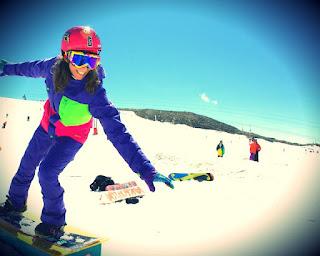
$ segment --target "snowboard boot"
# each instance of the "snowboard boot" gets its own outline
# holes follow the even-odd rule
[[[58,226],[46,223],[41,223],[37,225],[35,229],[35,233],[38,237],[43,238],[47,240],[55,242],[59,240],[62,235],[63,237],[64,233],[64,226]]]
[[[0,216],[2,216],[10,214],[21,214],[27,210],[27,208],[25,204],[22,208],[17,209],[19,208],[14,207],[11,201],[7,195],[7,200],[3,203],[0,206]]]

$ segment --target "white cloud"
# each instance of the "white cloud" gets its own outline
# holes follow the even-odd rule
[[[209,97],[204,93],[203,92],[200,96],[203,101],[209,103],[210,101]]]
[[[213,100],[211,101],[214,105],[218,105],[218,101],[217,100]]]
[[[218,105],[218,100],[212,100],[205,94],[207,93],[202,93],[200,96],[201,100],[207,103],[212,103],[214,105]]]

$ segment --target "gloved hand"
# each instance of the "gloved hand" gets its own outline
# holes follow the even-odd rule
[[[3,72],[4,66],[7,62],[7,61],[0,59],[0,76]]]
[[[154,176],[145,179],[145,181],[148,186],[150,191],[153,192],[155,191],[155,187],[153,183],[156,182],[160,182],[164,183],[169,187],[172,189],[174,189],[174,186],[171,179],[168,178],[160,173],[156,172]]]

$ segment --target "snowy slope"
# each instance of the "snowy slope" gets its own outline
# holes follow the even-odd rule
[[[292,146],[260,140],[262,148],[259,164],[248,160],[249,145],[247,137],[219,132],[191,128],[183,125],[155,122],[143,119],[131,112],[127,111],[121,113],[123,122],[158,170],[166,175],[172,172],[183,172],[212,171],[215,176],[215,182],[176,182],[174,191],[161,184],[157,184],[155,193],[150,192],[135,205],[120,203],[109,205],[99,205],[97,193],[90,191],[89,186],[96,176],[100,174],[110,176],[117,182],[135,180],[147,191],[146,186],[128,167],[107,139],[100,126],[98,136],[91,135],[75,159],[60,176],[60,181],[65,190],[65,200],[67,211],[67,224],[109,239],[103,246],[103,255],[230,255],[284,255],[293,252],[304,252],[312,247],[320,233],[319,201],[320,159],[319,148],[314,147],[312,152],[303,147]],[[27,145],[42,116],[42,102],[35,102],[0,98],[0,124],[7,121],[6,129],[0,129],[0,201],[4,201],[11,180]],[[28,203],[29,211],[36,216],[40,215],[42,204],[42,197],[36,175],[30,189]],[[226,154],[224,158],[216,158],[215,146],[221,139],[225,142]]]

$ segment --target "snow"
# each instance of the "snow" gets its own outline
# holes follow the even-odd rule
[[[195,181],[175,182],[175,189],[171,190],[162,184],[156,184],[156,192],[152,193],[147,190],[147,186],[130,169],[107,139],[100,125],[98,135],[91,135],[81,150],[60,176],[60,181],[65,190],[65,202],[67,210],[67,224],[108,239],[103,245],[103,255],[113,256],[128,255],[134,256],[151,255],[285,255],[295,252],[301,254],[312,250],[320,233],[320,216],[319,182],[320,160],[319,147],[301,147],[259,140],[262,149],[259,163],[248,160],[249,143],[247,137],[215,131],[197,129],[186,126],[152,121],[141,118],[129,111],[122,111],[121,116],[128,129],[160,173],[167,175],[171,172],[214,172],[214,182],[200,182]],[[18,167],[20,160],[29,141],[42,116],[43,102],[37,102],[5,98],[0,98],[0,124],[7,121],[6,129],[0,129],[0,202],[4,201],[12,178]],[[117,182],[124,182],[135,180],[146,192],[146,196],[136,205],[121,203],[106,205],[100,205],[98,192],[92,192],[89,186],[98,174],[110,176]],[[28,205],[29,212],[33,215],[40,217],[42,205],[41,189],[36,175],[29,192]],[[221,139],[225,144],[226,154],[222,159],[216,156],[215,147]]]

